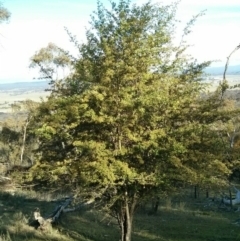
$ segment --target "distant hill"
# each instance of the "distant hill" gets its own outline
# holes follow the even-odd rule
[[[205,71],[207,74],[214,75],[223,75],[223,74],[225,67],[226,66],[223,66],[219,67],[209,67],[205,69]],[[227,73],[227,75],[240,75],[240,65],[236,65],[238,66],[228,66]]]
[[[34,81],[32,82],[28,82],[4,83],[0,84],[0,116],[1,114],[0,120],[3,119],[9,115],[6,114],[11,112],[11,106],[14,102],[15,103],[21,102],[28,99],[28,100],[32,100],[38,102],[42,100],[42,99],[46,99],[49,96],[50,92],[45,90],[49,88],[48,81]]]
[[[49,88],[48,81],[37,81],[33,82],[23,82],[9,83],[5,83],[1,84],[0,82],[0,91],[6,91],[13,90],[26,91],[26,90],[31,91],[31,90],[38,91],[43,91],[47,88]]]

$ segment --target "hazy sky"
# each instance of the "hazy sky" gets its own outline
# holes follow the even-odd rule
[[[36,51],[52,42],[66,49],[72,48],[67,35],[64,29],[64,25],[77,37],[79,41],[84,40],[85,30],[90,19],[90,15],[96,8],[96,0],[0,0],[4,6],[10,11],[12,15],[9,24],[0,24],[0,82],[29,81],[38,76],[37,72],[29,69],[29,59]],[[190,49],[192,55],[200,61],[207,60],[220,60],[215,65],[221,66],[225,64],[226,58],[235,47],[240,44],[240,0],[182,0],[179,6],[177,16],[181,22],[179,29],[183,28],[185,23],[194,15],[205,9],[207,10],[205,15],[198,19],[188,40],[189,44],[193,45]],[[240,50],[231,57],[230,65],[240,65]],[[172,0],[161,0],[162,4],[170,4]],[[147,2],[143,0],[133,0],[133,2],[140,3]],[[108,4],[109,0],[102,0],[103,3]],[[158,0],[154,0],[153,2],[158,2]]]

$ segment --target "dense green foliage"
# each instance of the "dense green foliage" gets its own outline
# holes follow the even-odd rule
[[[36,113],[32,123],[40,140],[39,161],[32,169],[30,180],[40,183],[60,186],[85,195],[88,199],[101,200],[114,214],[118,220],[122,231],[122,240],[130,240],[133,213],[138,201],[159,191],[169,191],[186,183],[195,184],[201,183],[208,184],[224,183],[230,171],[229,161],[223,157],[223,144],[219,138],[219,134],[215,126],[218,121],[226,122],[231,118],[230,111],[223,107],[224,103],[221,97],[221,85],[214,95],[208,96],[203,94],[206,87],[200,80],[204,70],[211,62],[200,63],[185,55],[186,46],[183,40],[179,46],[174,45],[175,17],[176,5],[164,6],[148,3],[141,6],[131,5],[130,1],[120,0],[119,4],[111,3],[111,9],[106,9],[99,1],[96,13],[92,16],[91,27],[86,33],[87,42],[79,46],[79,58],[74,65],[74,73],[64,80],[65,84],[49,97],[48,101],[41,104]],[[193,20],[184,31],[183,36],[188,33]]]

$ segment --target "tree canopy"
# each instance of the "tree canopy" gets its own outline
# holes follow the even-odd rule
[[[5,21],[9,20],[9,19],[11,15],[9,11],[7,10],[9,9],[7,9],[1,5],[1,2],[0,5],[0,23],[1,23]]]
[[[137,203],[143,198],[159,191],[167,191],[187,183],[194,184],[201,182],[216,183],[225,180],[230,171],[228,163],[223,157],[218,135],[214,127],[215,123],[224,116],[223,122],[229,120],[229,111],[223,108],[224,103],[221,99],[221,88],[207,98],[203,93],[206,87],[201,81],[204,69],[210,62],[199,63],[184,53],[188,46],[182,40],[179,46],[174,44],[177,4],[165,6],[148,2],[140,6],[133,4],[128,0],[120,0],[118,4],[111,2],[111,9],[106,8],[98,1],[97,10],[92,16],[90,29],[86,33],[87,41],[79,46],[79,58],[74,64],[74,74],[64,80],[68,91],[59,89],[59,94],[50,96],[48,101],[42,103],[35,114],[32,124],[40,140],[39,161],[31,170],[30,179],[43,184],[57,185],[70,188],[77,193],[85,194],[86,198],[104,203],[118,220],[122,233],[122,241],[131,241],[132,218]],[[190,32],[191,24],[195,21],[190,21],[183,33],[183,37]]]

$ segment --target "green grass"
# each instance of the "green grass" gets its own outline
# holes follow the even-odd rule
[[[32,241],[77,240],[82,241],[110,241],[119,239],[119,231],[115,220],[111,220],[109,216],[95,211],[87,210],[81,210],[77,212],[63,214],[58,225],[43,231],[38,230],[28,225],[32,218],[33,209],[39,207],[43,216],[51,213],[54,208],[57,204],[52,198],[50,194],[45,195],[37,193],[31,192],[27,195],[22,193],[13,195],[2,192],[0,195],[0,241],[21,241],[25,240]],[[202,199],[182,198],[177,198],[167,199],[161,203],[158,213],[154,215],[148,215],[149,207],[147,206],[136,213],[134,221],[133,234],[132,240],[137,241],[159,240],[160,241],[240,241],[240,227],[231,223],[239,217],[239,212],[230,211],[227,209],[219,209],[217,205],[207,205],[205,208],[206,200]]]

